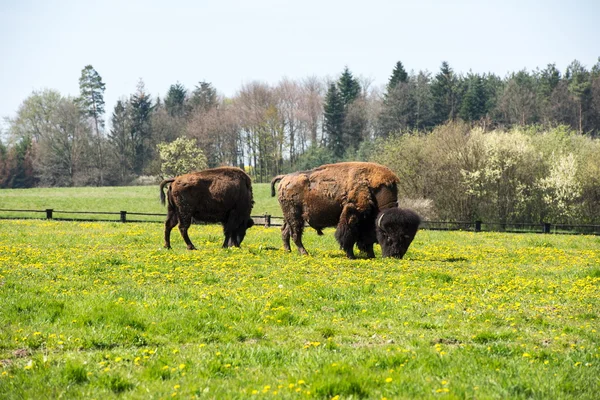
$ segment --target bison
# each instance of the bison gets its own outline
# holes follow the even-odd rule
[[[362,162],[344,162],[335,164],[327,164],[311,170],[276,176],[271,180],[271,195],[275,197],[275,185],[279,181],[278,198],[284,217],[282,236],[285,250],[290,251],[290,235],[301,254],[308,254],[302,243],[302,235],[305,222],[321,235],[323,228],[336,226],[335,237],[348,258],[354,259],[354,244],[370,258],[375,257],[373,246],[377,242],[381,245],[383,256],[403,258],[417,231],[420,223],[420,217],[412,211],[397,208],[397,189],[398,177],[388,168],[379,164]]]
[[[189,250],[196,250],[188,235],[188,229],[192,222],[192,218],[199,221],[222,224],[225,237],[223,248],[234,246],[239,247],[245,236],[247,229],[254,225],[250,215],[254,203],[250,177],[243,170],[233,167],[220,167],[187,174],[165,180],[160,183],[160,194],[161,204],[165,204],[164,186],[170,184],[167,194],[168,202],[168,212],[165,224],[164,238],[165,242],[164,247],[170,250],[170,232],[179,222],[179,230]]]

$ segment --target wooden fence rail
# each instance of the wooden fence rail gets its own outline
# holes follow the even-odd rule
[[[522,233],[541,233],[548,234],[552,233],[600,235],[600,225],[555,224],[547,223],[504,223],[477,221],[422,221],[421,229],[436,230],[446,230],[450,231],[457,230],[477,232],[499,232]],[[72,211],[48,209],[42,210],[8,209],[0,209],[0,219],[41,219],[65,221],[85,221],[120,222],[124,223],[131,222],[163,222],[167,214],[159,213],[148,213],[121,211],[117,212],[87,211]],[[277,227],[283,225],[283,218],[265,214],[257,216],[251,216],[256,224],[266,227]],[[66,217],[65,215],[114,215],[115,219]],[[21,215],[6,215],[5,213],[43,214],[39,217],[25,217]],[[160,219],[136,219],[135,216],[154,217],[160,217]]]

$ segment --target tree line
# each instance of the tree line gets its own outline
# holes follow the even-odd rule
[[[77,98],[65,96],[54,90],[35,91],[21,104],[15,117],[8,120],[7,142],[0,143],[0,187],[10,188],[42,186],[121,185],[137,184],[149,177],[162,175],[160,148],[181,138],[194,141],[206,166],[235,165],[247,170],[256,182],[266,182],[279,173],[310,168],[325,163],[343,160],[366,160],[375,140],[387,140],[418,131],[426,134],[451,121],[462,121],[486,131],[539,125],[548,129],[563,125],[583,136],[596,137],[600,131],[600,60],[589,69],[575,59],[562,73],[554,64],[532,71],[523,70],[500,77],[493,74],[455,73],[446,61],[435,75],[427,71],[407,72],[401,61],[396,63],[385,88],[375,87],[369,79],[355,76],[346,66],[336,79],[307,78],[298,80],[283,79],[273,86],[259,81],[242,85],[233,97],[221,96],[210,82],[200,81],[193,89],[174,82],[162,98],[153,98],[140,80],[134,93],[119,100],[111,112],[106,113],[104,101],[105,82],[90,64],[83,69],[79,80],[80,94]]]

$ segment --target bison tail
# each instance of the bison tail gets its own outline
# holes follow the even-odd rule
[[[160,187],[160,200],[162,205],[165,205],[165,196],[164,191],[163,189],[165,185],[172,183],[175,179],[176,178],[171,178],[169,179],[163,180],[160,184],[159,189]]]
[[[281,180],[285,175],[279,175],[275,177],[274,177],[271,182],[271,197],[274,197],[276,193],[275,192],[275,184]]]

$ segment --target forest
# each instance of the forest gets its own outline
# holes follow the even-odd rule
[[[193,158],[188,170],[231,164],[245,169],[256,182],[268,182],[274,175],[343,160],[375,161],[390,166],[401,178],[400,196],[429,216],[453,220],[479,218],[497,221],[539,221],[596,223],[600,205],[600,58],[590,69],[575,60],[561,72],[554,63],[531,71],[523,70],[500,77],[493,74],[457,73],[444,61],[437,72],[407,70],[400,60],[393,66],[387,85],[378,88],[371,79],[357,76],[346,66],[336,78],[308,77],[296,80],[284,78],[274,85],[256,81],[242,85],[233,97],[222,96],[210,82],[201,81],[191,89],[176,81],[162,97],[152,98],[141,79],[133,93],[118,100],[113,110],[105,110],[104,93],[106,85],[91,64],[83,68],[79,79],[80,95],[72,98],[51,89],[35,91],[21,103],[15,117],[9,119],[0,146],[0,188],[130,185],[152,183],[175,170],[163,168],[167,158]],[[193,146],[178,146],[166,156],[164,150],[184,139]]]

